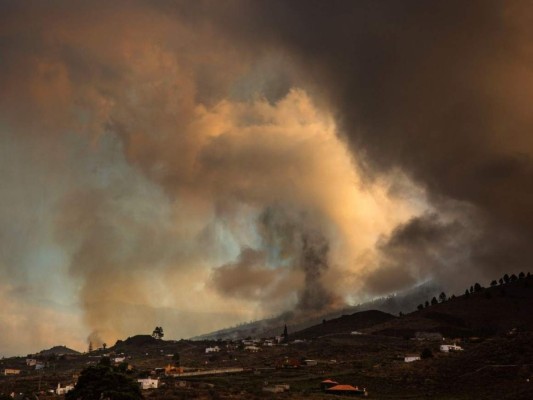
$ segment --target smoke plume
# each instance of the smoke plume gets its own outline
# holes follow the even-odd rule
[[[0,345],[7,354],[56,344],[55,339],[83,350],[88,332],[97,332],[107,344],[122,336],[151,332],[154,326],[164,326],[166,338],[185,337],[282,312],[315,313],[434,280],[451,291],[476,281],[528,268],[532,263],[533,215],[533,145],[529,107],[533,91],[531,5],[526,2],[313,1],[139,2],[2,3],[0,15],[0,182],[0,285],[5,306],[0,313]],[[23,338],[7,333],[24,329]]]

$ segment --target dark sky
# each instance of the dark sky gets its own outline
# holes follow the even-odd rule
[[[432,279],[453,293],[477,281],[485,284],[505,273],[531,269],[533,258],[533,144],[531,103],[533,99],[533,8],[528,1],[227,1],[95,2],[0,2],[0,300],[0,346],[6,354],[25,353],[61,343],[82,349],[89,335],[95,343],[165,327],[168,338],[179,338],[291,310],[304,314],[323,312],[342,305],[393,293]]]

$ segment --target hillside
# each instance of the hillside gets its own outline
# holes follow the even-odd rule
[[[367,311],[359,312],[350,315],[346,315],[330,320],[323,320],[323,322],[290,335],[290,339],[310,339],[333,334],[349,334],[353,331],[357,331],[374,326],[375,325],[396,319],[398,318],[390,314],[375,310],[371,310]]]
[[[371,310],[376,310],[392,314],[397,314],[401,311],[411,310],[416,308],[417,304],[436,295],[442,290],[441,287],[433,282],[427,282],[411,289],[391,296],[381,298],[360,304],[331,311],[323,314],[307,316],[299,314],[295,312],[288,312],[273,318],[256,321],[208,333],[191,338],[191,340],[204,340],[235,339],[249,337],[270,337],[278,335],[282,332],[285,324],[289,325],[292,332],[300,331],[312,326],[320,324],[324,319],[329,320],[359,312]]]
[[[75,350],[69,348],[65,346],[55,346],[49,349],[40,351],[37,355],[42,356],[49,356],[56,355],[54,356],[69,355],[77,355],[81,354],[81,353]]]
[[[514,282],[482,289],[468,295],[464,294],[441,303],[430,306],[396,319],[384,322],[365,329],[366,333],[397,336],[413,336],[416,331],[440,332],[446,336],[456,337],[473,336],[487,337],[492,335],[505,333],[515,328],[520,331],[533,331],[533,277],[525,277]]]

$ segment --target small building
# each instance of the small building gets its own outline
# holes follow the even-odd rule
[[[253,345],[248,345],[250,346],[245,346],[244,350],[250,352],[256,352],[261,351],[261,348],[257,346]]]
[[[349,334],[354,335],[363,335],[363,333],[358,331],[353,331]]]
[[[418,355],[406,355],[404,358],[404,362],[408,363],[421,360],[421,357]]]
[[[367,394],[366,389],[360,389],[356,387],[349,385],[337,385],[324,390],[328,394],[332,394],[346,396],[367,396]]]
[[[7,368],[5,369],[4,370],[4,375],[19,375],[21,371],[22,370],[18,369]]]
[[[126,357],[124,356],[120,357],[116,357],[113,359],[114,363],[119,364],[123,362],[125,362]]]
[[[219,352],[220,350],[219,346],[215,346],[213,347],[207,347],[205,350],[206,355],[208,353]]]
[[[74,385],[72,384],[66,385],[65,387],[61,387],[61,385],[62,384],[58,383],[55,393],[58,395],[64,395],[74,389]]]
[[[32,367],[30,366],[35,366],[37,363],[37,359],[26,359],[26,365]]]
[[[307,366],[317,366],[318,362],[316,360],[306,359],[305,361],[304,359],[304,364]]]
[[[137,381],[140,385],[142,390],[154,389],[158,389],[159,379],[145,378],[143,379],[138,379]]]
[[[441,345],[440,347],[440,351],[442,352],[446,352],[463,351],[464,349],[460,346],[454,344],[452,345]]]
[[[339,383],[330,379],[326,379],[320,383],[320,387],[323,391],[327,389],[335,386],[339,384]]]
[[[271,386],[266,386],[261,389],[265,392],[278,393],[282,393],[290,390],[290,385],[286,384],[279,384]]]

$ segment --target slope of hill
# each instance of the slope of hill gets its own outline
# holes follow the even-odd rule
[[[402,317],[379,324],[365,330],[369,333],[397,336],[412,336],[417,331],[427,331],[440,332],[446,336],[489,336],[506,332],[515,328],[520,331],[533,331],[533,277],[526,277],[510,283],[482,289],[468,295],[463,295],[409,314]]]
[[[333,334],[344,333],[348,333],[370,327],[382,323],[398,318],[390,314],[375,310],[370,310],[368,311],[359,312],[349,315],[344,315],[338,318],[330,320],[325,320],[320,324],[302,330],[290,335],[290,339],[309,339]]]
[[[50,356],[54,355],[58,356],[65,355],[77,355],[81,354],[81,353],[75,350],[69,348],[65,346],[55,346],[49,349],[40,351],[37,355],[44,356]]]
[[[307,316],[298,315],[296,312],[288,312],[276,317],[248,323],[193,337],[192,340],[238,339],[248,337],[269,337],[279,335],[283,332],[284,325],[288,324],[291,332],[296,332],[321,323],[323,319],[329,320],[362,311],[375,310],[381,311],[386,313],[397,314],[402,311],[415,309],[418,304],[436,295],[442,290],[441,287],[433,282],[427,282],[411,289],[395,295],[381,298],[361,304],[347,307],[319,315]]]

